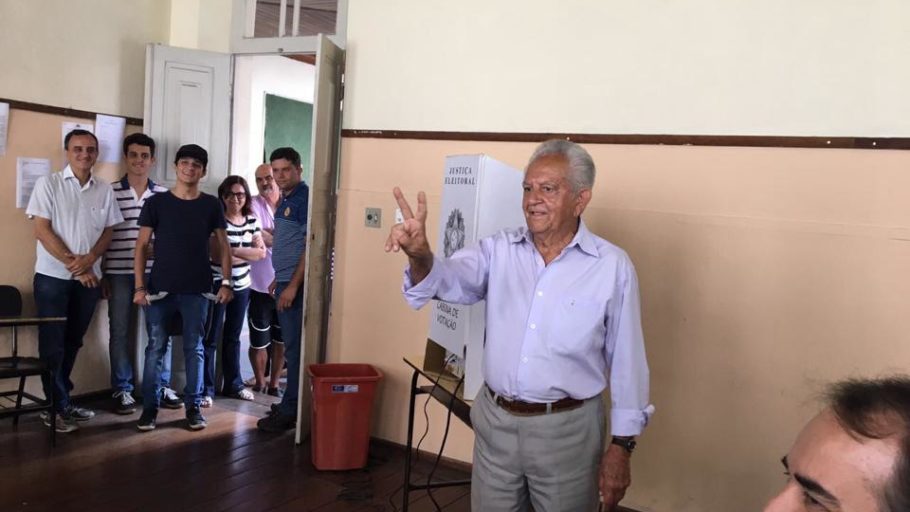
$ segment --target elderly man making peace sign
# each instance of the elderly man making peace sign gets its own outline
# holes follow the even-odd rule
[[[486,299],[486,335],[483,372],[485,384],[475,401],[471,414],[475,435],[472,483],[472,509],[485,512],[527,510],[530,503],[538,511],[594,511],[599,491],[606,510],[614,510],[630,483],[630,460],[636,437],[642,432],[654,410],[649,403],[649,376],[641,328],[638,284],[634,268],[626,252],[589,231],[580,217],[591,198],[595,169],[591,156],[581,146],[564,140],[551,140],[540,145],[531,157],[524,176],[523,208],[527,226],[504,230],[444,259],[433,255],[426,237],[426,195],[419,191],[416,214],[397,187],[393,190],[405,221],[392,227],[385,250],[406,253],[409,263],[404,276],[404,297],[415,310],[433,299],[468,305]],[[612,441],[604,448],[604,410],[601,394],[609,384],[612,401],[611,415]]]

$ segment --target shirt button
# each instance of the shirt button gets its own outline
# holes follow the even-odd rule
[[[536,324],[533,323],[529,326],[531,330],[536,329]]]
[[[543,292],[541,291],[537,291],[537,296],[543,296]]]
[[[527,363],[528,362],[528,358],[527,357],[523,357],[522,360],[523,363]]]

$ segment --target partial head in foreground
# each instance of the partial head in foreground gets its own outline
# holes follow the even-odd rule
[[[765,508],[765,512],[800,512],[804,511],[849,512],[902,512],[910,510],[910,377],[894,377],[874,380],[849,380],[833,385],[827,396],[827,406],[802,429],[789,453],[782,459],[788,478],[786,486]]]

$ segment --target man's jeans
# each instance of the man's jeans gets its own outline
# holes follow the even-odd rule
[[[203,349],[203,338],[210,301],[201,294],[173,293],[157,299],[145,308],[149,342],[146,348],[142,388],[144,410],[156,412],[159,407],[159,396],[163,361],[168,345],[168,323],[177,312],[182,316],[182,332],[186,379],[186,385],[184,391],[184,402],[188,408],[199,407],[202,389]]]
[[[129,347],[130,339],[130,326],[132,318],[138,318],[137,309],[133,302],[134,290],[135,283],[133,274],[106,274],[104,278],[110,285],[110,297],[108,301],[108,310],[110,333],[109,349],[111,368],[111,386],[114,391],[124,391],[131,393],[134,389],[134,376],[131,352]],[[169,387],[171,368],[171,344],[168,342],[163,362],[160,383],[161,387]],[[149,278],[148,273],[144,282],[148,282]]]
[[[70,405],[69,392],[74,388],[70,378],[77,354],[83,343],[83,337],[91,322],[100,294],[100,288],[85,288],[79,281],[74,279],[64,280],[37,273],[32,281],[38,317],[67,317],[66,324],[41,324],[38,329],[39,355],[52,371],[53,379],[42,378],[45,396],[49,396],[53,388],[54,406],[58,413],[62,412]]]
[[[218,343],[222,343],[222,365],[223,383],[222,390],[223,394],[232,396],[244,389],[244,385],[240,370],[240,338],[247,312],[250,296],[250,288],[233,292],[233,298],[228,304],[213,304],[211,325],[207,333],[204,345],[205,357],[204,388],[203,395],[211,397],[215,397],[216,366],[215,362]]]
[[[302,304],[302,295],[303,287],[301,287],[294,299],[290,308],[277,312],[285,348],[285,357],[287,365],[287,386],[278,410],[282,415],[296,418],[297,412],[300,366],[302,321],[303,317]],[[275,292],[276,300],[289,283],[283,282],[278,284]],[[281,369],[274,369],[271,371],[281,371]]]

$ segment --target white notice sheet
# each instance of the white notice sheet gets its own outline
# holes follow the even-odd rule
[[[121,155],[121,144],[124,136],[126,119],[122,117],[109,116],[97,113],[95,125],[96,129],[94,133],[99,138],[99,162],[119,163]]]
[[[9,103],[0,103],[0,156],[4,156],[6,152],[8,136],[9,116]]]
[[[16,203],[16,208],[26,208],[36,182],[40,177],[49,175],[51,171],[50,159],[19,157],[17,160]]]

